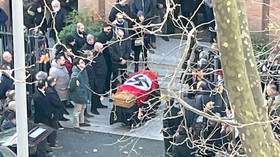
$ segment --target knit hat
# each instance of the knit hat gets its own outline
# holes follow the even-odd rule
[[[138,11],[137,13],[137,17],[144,16],[144,12],[142,11]]]

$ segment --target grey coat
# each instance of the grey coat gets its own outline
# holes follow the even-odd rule
[[[56,63],[55,60],[53,60],[51,66],[52,64],[49,74],[50,76],[56,78],[56,82],[55,89],[57,92],[61,101],[64,101],[69,99],[69,92],[68,87],[70,79],[69,74],[65,66],[61,66]]]
[[[74,103],[81,104],[87,104],[88,99],[89,85],[88,75],[86,69],[82,70],[81,70],[76,66],[74,66],[72,70],[72,73],[69,86],[70,96],[70,100],[74,102]]]

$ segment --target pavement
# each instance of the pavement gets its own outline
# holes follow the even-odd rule
[[[88,134],[80,134],[75,132],[70,129],[66,129],[58,132],[58,143],[64,147],[60,150],[53,150],[53,154],[52,157],[164,157],[164,149],[163,142],[155,140],[146,139],[142,139],[137,137],[129,137],[102,133],[92,132]]]

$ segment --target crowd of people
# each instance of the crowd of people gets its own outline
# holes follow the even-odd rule
[[[162,132],[164,136],[165,152],[167,156],[181,157],[182,156],[195,156],[198,154],[202,156],[216,156],[218,152],[229,152],[227,153],[237,152],[241,154],[244,153],[242,146],[238,129],[225,123],[217,122],[213,119],[209,119],[198,114],[183,107],[184,105],[171,98],[168,98],[166,104],[167,108],[164,112],[163,119],[163,128]],[[221,117],[234,120],[234,116],[224,83],[219,51],[217,45],[213,44],[209,51],[205,50],[203,47],[195,46],[195,39],[192,39],[191,46],[193,48],[188,51],[193,51],[193,56],[186,56],[186,61],[182,68],[181,84],[188,84],[188,88],[184,93],[183,100],[192,107],[211,116]],[[278,56],[272,53],[264,64],[259,63],[260,69],[262,89],[266,96],[268,112],[266,113],[269,117],[272,120],[280,116],[279,107],[279,81],[278,77],[279,73],[278,66],[279,68]],[[273,121],[271,125],[275,133],[275,137],[279,140],[279,121]]]
[[[70,121],[64,116],[69,114],[66,108],[73,108],[73,129],[80,133],[86,133],[80,128],[92,126],[87,118],[93,117],[93,113],[99,116],[101,108],[109,108],[101,102],[101,97],[110,97],[110,91],[114,96],[122,83],[123,85],[129,76],[127,71],[129,59],[134,61],[134,72],[149,70],[147,59],[148,54],[157,48],[156,36],[153,32],[158,27],[151,27],[150,24],[157,24],[163,21],[168,3],[169,7],[178,6],[168,16],[159,34],[164,40],[169,41],[168,35],[174,33],[176,27],[183,27],[187,29],[193,26],[183,17],[181,23],[172,22],[172,18],[178,18],[180,10],[182,15],[187,18],[193,17],[192,21],[195,26],[199,23],[198,16],[193,14],[202,0],[187,1],[183,0],[176,0],[169,2],[162,0],[117,0],[110,13],[108,18],[110,22],[104,22],[102,31],[97,37],[87,33],[87,29],[84,24],[79,22],[71,35],[67,36],[66,41],[63,45],[56,46],[56,53],[50,64],[50,68],[45,69],[45,72],[39,72],[36,76],[36,88],[33,96],[34,110],[34,123],[48,126],[55,129],[45,142],[40,144],[45,146],[38,153],[43,155],[52,151],[46,145],[54,149],[59,149],[63,147],[57,144],[57,129],[63,129],[60,121]],[[167,102],[163,117],[163,131],[166,156],[180,157],[185,156],[195,156],[193,152],[206,156],[215,156],[215,152],[221,150],[231,151],[240,145],[240,140],[237,129],[222,123],[215,122],[186,109],[179,103],[170,98]],[[226,117],[234,119],[227,94],[223,82],[223,76],[218,49],[216,43],[209,52],[196,44],[196,39],[192,38],[190,54],[193,50],[194,55],[187,56],[186,61],[182,68],[181,83],[189,86],[182,98],[194,108],[213,116]],[[77,8],[77,0],[53,0],[50,4],[52,11],[50,20],[42,22],[44,15],[44,2],[38,0],[26,8],[25,26],[29,29],[39,25],[41,33],[49,33],[48,37],[57,40],[57,34],[66,26],[65,19],[70,12]],[[2,56],[0,94],[2,116],[0,131],[6,130],[16,126],[15,105],[15,93],[13,89],[13,76],[12,53],[5,51]],[[266,77],[263,86],[269,100],[269,115],[274,116],[280,116],[278,107],[280,99],[278,89],[279,84],[273,83],[279,79]],[[204,0],[203,10],[199,9],[204,15],[204,22],[214,20],[212,0]],[[278,67],[273,59],[263,65],[262,72],[273,71],[279,73]],[[144,68],[139,70],[139,61],[141,52],[143,56]],[[215,41],[215,33],[211,32],[211,42]],[[211,22],[208,26],[215,30],[215,23]],[[273,123],[275,130],[279,133],[278,125]]]

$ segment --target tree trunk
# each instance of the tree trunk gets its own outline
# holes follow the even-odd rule
[[[247,13],[246,2],[243,0],[237,0],[237,4],[238,10],[242,11],[238,12],[240,28],[241,37],[243,48],[243,52],[245,59],[245,61],[246,69],[252,93],[254,98],[254,102],[256,106],[258,115],[260,119],[260,121],[265,122],[269,121],[268,114],[263,114],[267,113],[267,109],[266,105],[264,101],[264,96],[262,93],[261,83],[260,76],[255,74],[258,74],[256,61],[254,55],[248,25]],[[270,139],[270,141],[274,141],[273,145],[274,144],[275,144],[279,146],[277,141],[275,141],[274,135],[270,123],[265,123],[265,127],[263,127],[264,129],[265,137]]]
[[[263,0],[262,9],[262,26],[263,36],[265,39],[265,40],[269,41],[269,31],[268,26],[269,22],[270,6],[270,0]]]
[[[258,108],[255,104],[253,93],[250,86],[255,84],[253,83],[250,84],[247,69],[245,62],[246,58],[244,56],[240,28],[242,28],[239,23],[238,11],[243,12],[247,10],[238,10],[236,0],[214,0],[214,8],[217,30],[218,39],[221,55],[222,65],[224,73],[226,86],[228,90],[231,105],[234,111],[235,119],[242,125],[239,129],[241,140],[247,156],[252,157],[265,156],[267,157],[280,156],[280,148],[276,145],[271,145],[271,141],[268,139],[273,139],[273,137],[266,138],[265,128],[272,128],[259,123],[261,119],[258,113]],[[258,75],[255,70],[249,72],[249,74],[254,73]],[[243,27],[248,28],[242,20]],[[255,89],[259,89],[257,81]],[[245,47],[251,43],[246,43],[244,47]],[[260,103],[264,100],[259,99]],[[256,68],[255,65],[250,68]],[[253,63],[251,58],[250,64]],[[266,135],[273,136],[272,134],[268,134]],[[260,94],[257,90],[256,94]],[[266,112],[262,114],[266,115]],[[247,55],[252,55],[248,53]]]

